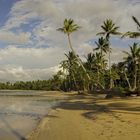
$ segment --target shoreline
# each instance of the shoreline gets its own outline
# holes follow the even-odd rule
[[[49,116],[54,115],[52,114],[56,114],[54,112],[55,110],[54,109],[50,109],[50,110],[47,115],[43,117],[43,118],[39,120],[35,128],[27,135],[25,139],[30,140],[33,136],[34,138],[34,134],[35,136],[40,130],[43,123],[45,122],[45,123],[49,121]]]
[[[25,138],[27,140],[29,140],[36,134],[40,131],[41,125],[44,121],[47,122],[49,121],[49,116],[54,116],[52,115],[56,114],[56,108],[59,106],[57,105],[51,108],[50,109],[46,115],[39,120],[38,121],[36,124],[36,127],[30,132],[29,133]],[[70,92],[67,94],[63,94],[63,92],[57,91],[50,91],[46,93],[44,91],[44,94],[40,95],[37,96],[42,96],[53,97],[54,99],[61,100],[69,100],[69,95],[72,95],[76,93],[74,92]],[[58,104],[59,104],[62,102],[60,101]]]
[[[92,140],[94,137],[94,140],[129,140],[136,139],[136,140],[140,138],[140,98],[122,99],[108,99],[110,100],[102,99],[98,99],[91,95],[87,96],[77,95],[66,95],[70,97],[69,99],[65,99],[60,105],[55,108],[50,110],[47,116],[42,119],[34,130],[27,136],[27,140],[83,140]]]

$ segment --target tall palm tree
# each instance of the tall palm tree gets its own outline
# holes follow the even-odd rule
[[[137,32],[129,31],[125,33],[122,37],[122,38],[126,36],[130,37],[131,38],[136,38],[140,37],[140,23],[136,17],[132,16],[133,21],[136,23],[138,31]]]
[[[137,80],[138,72],[137,74],[138,70],[139,63],[140,57],[140,46],[139,48],[138,43],[134,43],[131,47],[130,45],[130,54],[129,52],[125,52],[124,50],[124,53],[128,56],[124,58],[126,63],[128,67],[129,74],[133,75],[131,76],[134,77],[132,82],[130,83],[133,83],[133,86],[130,87],[134,87],[130,89],[134,91],[135,89],[136,91],[137,86],[137,82],[138,78]]]
[[[82,63],[83,62],[79,59],[81,58],[78,58],[75,51],[72,46],[70,35],[72,33],[75,31],[76,31],[81,27],[74,23],[74,20],[70,19],[65,19],[63,25],[63,27],[62,28],[58,28],[57,30],[62,32],[67,35],[69,44],[69,46],[71,50],[75,56],[83,70],[87,76],[88,80],[90,80],[90,77]]]
[[[110,74],[110,87],[111,89],[113,85],[112,82],[113,82],[111,76],[111,60],[110,55],[111,51],[110,42],[110,36],[113,35],[119,35],[122,33],[118,32],[119,27],[114,24],[116,23],[112,23],[114,22],[110,19],[107,19],[106,22],[105,20],[103,25],[101,25],[101,27],[103,31],[96,34],[99,35],[105,35],[108,45],[109,49],[108,53],[109,51],[108,56],[109,54],[108,59]]]

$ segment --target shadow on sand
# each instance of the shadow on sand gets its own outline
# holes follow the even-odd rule
[[[110,113],[115,117],[114,113],[113,113],[114,111],[120,113],[118,112],[123,112],[131,114],[140,114],[140,102],[139,104],[135,104],[134,101],[132,103],[130,98],[120,99],[104,99],[103,97],[93,96],[89,96],[75,95],[72,97],[70,97],[70,102],[68,101],[61,102],[61,103],[58,107],[62,109],[73,110],[84,110],[87,112],[82,114],[83,116],[89,119],[96,119],[96,115],[103,113]],[[87,101],[87,103],[85,99],[89,100]]]

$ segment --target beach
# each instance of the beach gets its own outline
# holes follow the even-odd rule
[[[83,95],[71,94],[67,94],[68,98],[63,101],[55,108],[50,111],[47,116],[42,119],[39,124],[27,137],[28,140],[94,140],[139,140],[140,138],[140,97],[115,98],[113,99],[104,99],[104,95]]]

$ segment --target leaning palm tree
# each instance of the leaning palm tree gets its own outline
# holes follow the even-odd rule
[[[76,31],[81,27],[74,23],[74,20],[70,19],[65,19],[63,24],[64,24],[62,28],[58,28],[57,30],[62,32],[67,35],[69,44],[69,46],[71,50],[75,56],[79,63],[86,75],[89,81],[90,79],[90,77],[82,63],[83,62],[79,59],[81,58],[78,58],[76,53],[72,46],[71,39],[70,38],[70,34],[74,32],[75,31]]]
[[[138,31],[134,32],[130,31],[126,32],[122,37],[122,38],[126,36],[130,37],[131,38],[136,38],[140,37],[140,23],[136,17],[132,16],[133,21],[136,23]]]
[[[122,33],[118,32],[119,27],[114,24],[116,23],[112,23],[114,22],[110,19],[106,19],[108,20],[104,21],[104,23],[101,27],[103,31],[96,34],[99,35],[105,35],[105,37],[107,41],[109,49],[108,53],[109,51],[108,56],[109,54],[108,59],[110,74],[110,87],[111,89],[113,85],[112,82],[113,82],[111,76],[111,60],[110,55],[111,51],[110,44],[110,36],[113,35],[119,35]]]

